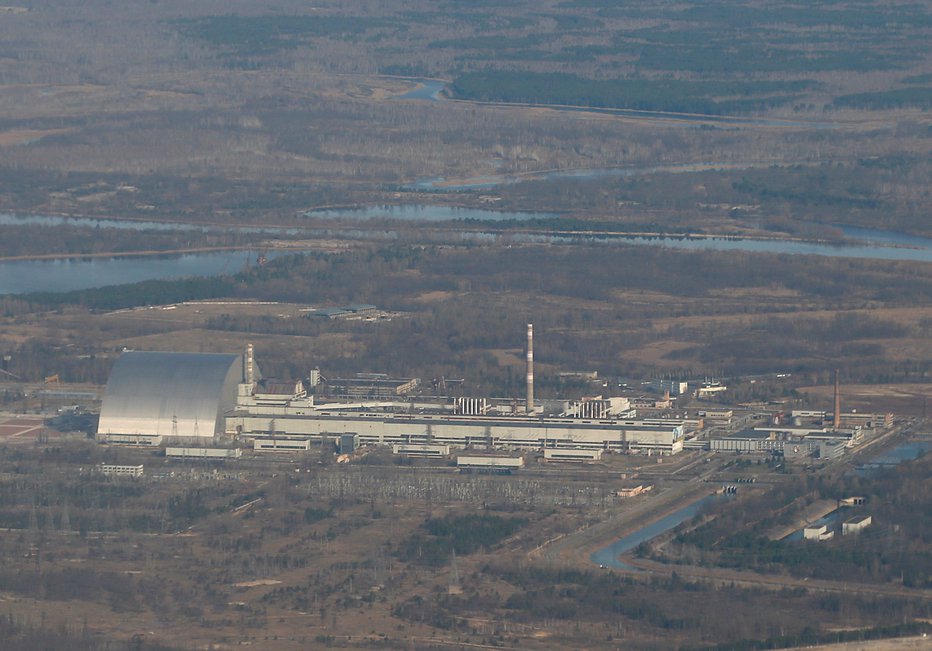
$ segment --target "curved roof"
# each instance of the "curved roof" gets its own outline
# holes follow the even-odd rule
[[[241,356],[234,354],[217,354],[131,351],[123,353],[116,362],[108,379],[101,409],[98,434],[132,434],[189,437],[194,436],[211,437],[224,429],[224,413],[235,406],[237,384],[242,381],[243,365]]]

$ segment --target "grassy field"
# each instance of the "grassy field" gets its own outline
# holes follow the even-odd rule
[[[747,588],[659,575],[627,577],[584,565],[577,569],[530,554],[545,542],[588,525],[643,510],[642,499],[615,501],[606,490],[618,484],[621,471],[633,482],[642,471],[656,473],[652,458],[608,458],[606,465],[568,474],[533,463],[526,476],[504,477],[460,476],[447,468],[418,463],[398,465],[387,455],[374,453],[357,465],[332,465],[332,453],[253,458],[222,466],[169,462],[148,451],[118,450],[82,441],[66,440],[6,450],[0,466],[0,548],[6,560],[0,576],[5,613],[37,629],[68,632],[77,640],[137,641],[183,649],[249,645],[268,649],[381,648],[437,649],[506,646],[544,651],[578,645],[596,649],[629,648],[695,648],[697,639],[725,641],[830,631],[837,628],[869,628],[882,624],[890,608],[908,608],[913,617],[929,616],[922,602],[908,599],[879,608],[875,599],[839,591],[831,599],[803,590],[782,588],[780,613],[767,609],[774,588]],[[106,479],[92,472],[95,463],[144,463],[146,476],[136,481]],[[661,493],[674,486],[689,488],[691,473],[672,472],[697,460],[689,452],[665,470],[669,479],[653,479]],[[456,579],[451,564],[453,546],[458,547]]]

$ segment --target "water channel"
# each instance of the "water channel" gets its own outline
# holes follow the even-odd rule
[[[932,450],[932,440],[912,440],[900,444],[873,457],[869,460],[864,462],[857,470],[862,475],[898,465],[903,462],[917,459]]]
[[[636,119],[659,120],[695,125],[699,123],[708,123],[733,127],[750,126],[789,127],[823,129],[833,129],[841,127],[840,123],[824,121],[816,121],[706,114],[684,113],[621,108],[576,106],[553,104],[541,104],[537,105],[517,103],[464,100],[469,103],[491,106],[510,107],[545,108],[556,111],[576,113],[596,113]],[[399,95],[394,96],[394,100],[424,100],[434,102],[450,101],[443,93],[448,83],[441,80],[425,78],[412,78],[408,80],[417,84],[415,88]]]
[[[631,552],[641,544],[649,541],[669,531],[698,514],[706,504],[722,497],[717,494],[708,495],[657,520],[631,533],[590,555],[590,561],[603,567],[627,570],[637,569],[621,561],[618,556]],[[875,456],[859,468],[859,472],[894,466],[905,461],[915,460],[932,449],[932,440],[912,440],[900,444]],[[811,524],[816,526],[824,524],[834,528],[845,513],[845,509],[841,508],[828,513]],[[803,532],[801,528],[782,540],[786,542],[794,542],[803,540]]]
[[[641,544],[649,541],[694,517],[708,504],[714,500],[722,498],[717,494],[711,494],[687,505],[627,535],[590,555],[590,561],[603,567],[627,570],[637,569],[619,560],[619,556],[635,549]]]

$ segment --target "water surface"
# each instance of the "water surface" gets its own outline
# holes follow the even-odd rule
[[[649,541],[681,524],[697,515],[707,504],[721,496],[713,494],[704,497],[661,518],[631,533],[590,555],[590,560],[594,563],[605,567],[628,570],[637,569],[620,561],[618,557],[635,549],[641,544]]]
[[[214,276],[239,272],[249,261],[255,261],[257,253],[239,250],[231,251],[189,254],[177,256],[152,256],[113,258],[36,260],[21,260],[0,262],[0,294],[17,294],[35,292],[60,292],[131,283],[156,279],[169,279],[196,276]]]

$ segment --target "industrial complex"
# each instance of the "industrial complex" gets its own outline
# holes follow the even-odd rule
[[[669,413],[673,393],[685,394],[687,383],[664,380],[651,383],[664,392],[662,401],[598,396],[569,400],[536,400],[534,396],[533,326],[527,325],[527,375],[526,400],[410,395],[420,382],[415,379],[395,380],[379,374],[364,374],[323,387],[321,373],[315,369],[306,380],[285,381],[262,378],[250,344],[242,355],[125,351],[113,368],[103,399],[97,437],[100,442],[137,446],[192,445],[225,449],[249,447],[258,452],[300,452],[327,441],[339,444],[340,451],[366,445],[387,446],[396,454],[419,457],[448,457],[452,450],[505,450],[541,452],[544,460],[586,462],[600,461],[603,453],[674,455],[685,449],[704,449],[717,452],[781,454],[787,459],[836,458],[861,441],[866,430],[892,425],[890,414],[841,414],[836,380],[836,412],[798,411],[783,418],[751,413],[737,418],[732,409],[710,408],[689,416],[685,412]],[[186,451],[197,448],[173,447],[172,457],[236,458],[226,451],[211,455]]]

